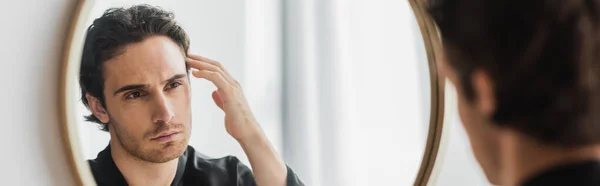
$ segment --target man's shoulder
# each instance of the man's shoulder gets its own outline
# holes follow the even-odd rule
[[[244,183],[240,185],[255,185],[255,181],[250,169],[242,163],[234,156],[230,155],[218,158],[214,158],[202,153],[198,152],[192,147],[190,145],[183,156],[185,163],[185,172],[183,178],[183,182],[188,183],[202,183],[205,185],[227,185],[237,183]]]
[[[219,169],[234,168],[239,169],[239,166],[246,167],[237,157],[231,155],[215,158],[202,153],[195,150],[192,146],[188,146],[186,153],[187,163],[188,165],[192,164],[202,166],[204,166],[208,168]]]
[[[91,170],[94,175],[99,172],[98,169],[103,168],[109,161],[111,157],[109,155],[107,158],[107,151],[110,151],[106,149],[103,150],[97,154],[96,158],[86,160]]]
[[[108,145],[105,149],[98,153],[97,157],[94,159],[88,159],[87,162],[90,168],[96,182],[98,186],[107,185],[115,186],[122,185],[127,185],[124,179],[119,170],[115,164],[111,156],[110,152],[110,148]]]

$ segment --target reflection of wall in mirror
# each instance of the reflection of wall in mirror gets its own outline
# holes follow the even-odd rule
[[[293,165],[309,180],[308,184],[353,186],[370,185],[412,185],[420,165],[428,130],[430,86],[427,60],[424,49],[415,49],[423,46],[421,36],[407,1],[350,1],[342,3],[335,1],[319,1],[314,11],[308,7],[314,6],[309,2],[289,2],[287,14],[291,14],[287,20],[289,25],[286,36],[289,54],[285,65],[307,69],[290,68],[286,73],[291,73],[292,78],[301,79],[291,83],[315,89],[307,91],[302,89],[290,88],[288,98],[293,98],[292,107],[288,117],[296,112],[312,112],[310,102],[315,101],[317,113],[303,115],[317,118],[312,120],[295,117],[288,123],[296,126],[287,126],[291,131],[287,133],[299,138],[307,135],[309,139],[292,141],[294,146],[308,140],[308,149],[317,153],[295,151],[296,146],[289,147],[290,155],[301,154],[301,156],[289,156]],[[305,80],[303,75],[315,76],[314,80]],[[302,125],[314,125],[312,129],[306,129]],[[306,123],[294,121],[293,119],[303,119]],[[293,97],[302,94],[311,94],[304,97]],[[303,135],[295,134],[299,131],[309,133]],[[307,107],[307,109],[299,109],[293,106]],[[302,70],[307,72],[295,74]]]
[[[394,183],[401,185],[412,185],[419,168],[421,159],[426,141],[429,121],[430,97],[430,85],[427,58],[424,51],[423,41],[414,16],[407,1],[382,1],[351,1],[349,10],[353,12],[350,16],[350,60],[354,65],[354,78],[350,89],[356,90],[355,105],[354,111],[358,116],[354,128],[362,138],[354,138],[355,142],[362,147],[348,152],[354,154],[353,162],[358,162],[356,166],[348,170],[365,170],[368,174],[361,176],[361,172],[345,175],[354,177],[348,180],[358,181],[359,185],[383,185]]]

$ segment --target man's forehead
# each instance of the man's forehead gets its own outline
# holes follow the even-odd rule
[[[186,73],[185,61],[184,54],[179,46],[167,37],[161,36],[157,36],[148,38],[141,42],[131,44],[126,46],[121,54],[109,60],[104,63],[104,76],[106,88],[116,88],[109,85],[121,86],[129,84],[149,84],[165,80],[176,74]]]

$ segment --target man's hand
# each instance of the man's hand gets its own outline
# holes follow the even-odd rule
[[[212,93],[212,97],[218,107],[222,109],[225,113],[225,127],[227,132],[233,137],[240,142],[243,142],[260,134],[260,130],[244,96],[240,85],[219,62],[197,55],[189,54],[186,60],[188,64],[191,68],[195,69],[192,73],[195,77],[207,79],[216,85],[217,90]]]
[[[213,92],[212,97],[215,102],[225,113],[225,126],[228,133],[238,141],[246,154],[252,167],[254,176],[257,184],[263,186],[282,186],[286,184],[287,174],[287,168],[280,157],[273,148],[263,133],[251,112],[240,85],[227,71],[220,63],[201,56],[188,54],[187,63],[192,68],[196,70],[191,73],[196,77],[206,79],[217,85],[217,90]]]

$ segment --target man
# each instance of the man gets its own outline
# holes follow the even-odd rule
[[[524,1],[502,0],[429,0],[429,13],[439,27],[445,58],[439,62],[440,69],[456,87],[458,98],[458,110],[463,124],[469,137],[474,154],[490,182],[494,184],[511,185],[600,185],[600,78],[600,1],[596,0],[538,0]]]
[[[147,5],[139,5],[127,9],[119,8],[109,9],[89,27],[85,42],[80,73],[80,83],[83,102],[93,114],[86,117],[88,121],[99,123],[111,136],[110,144],[93,160],[88,160],[95,178],[99,186],[138,185],[142,186],[165,185],[179,186],[196,185],[214,186],[229,185],[291,186],[304,184],[284,163],[269,143],[252,114],[245,99],[239,84],[218,62],[196,55],[188,54],[189,39],[185,32],[175,21],[172,13]],[[216,105],[225,112],[225,126],[228,133],[239,142],[249,159],[252,171],[233,156],[216,159],[207,158],[188,145],[191,130],[190,87],[190,69],[193,76],[206,79],[214,83],[218,89],[212,95]]]

